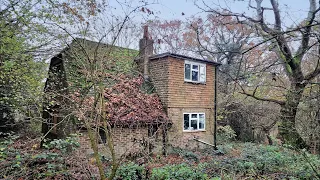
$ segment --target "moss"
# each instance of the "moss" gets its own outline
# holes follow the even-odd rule
[[[280,56],[280,58],[284,60],[286,63],[286,58],[284,54],[282,53],[280,49],[278,49]]]
[[[293,57],[293,63],[297,65],[300,64],[301,60],[299,58],[295,57]]]
[[[288,63],[286,63],[286,71],[290,74],[292,74],[292,69]]]

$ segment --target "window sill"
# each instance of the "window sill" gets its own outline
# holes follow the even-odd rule
[[[206,82],[200,82],[190,81],[186,81],[185,79],[184,83],[198,84],[201,85],[206,85]]]
[[[196,132],[206,132],[206,130],[183,130],[183,132],[189,133]]]

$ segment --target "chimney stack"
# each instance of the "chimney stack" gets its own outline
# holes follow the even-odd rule
[[[143,28],[144,30],[143,37],[139,42],[139,52],[140,58],[138,61],[138,65],[141,71],[143,70],[143,74],[145,79],[149,79],[149,57],[153,55],[153,45],[154,41],[150,38],[147,25],[146,24]]]

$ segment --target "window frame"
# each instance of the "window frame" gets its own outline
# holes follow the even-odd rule
[[[193,132],[206,131],[206,116],[204,112],[195,112],[191,113],[193,112],[189,113],[183,113],[183,120],[182,118],[183,122],[182,120],[183,123],[182,124],[183,132]],[[191,126],[191,120],[197,120],[197,127],[198,129],[194,130],[188,129],[184,129],[184,120],[185,120],[184,118],[185,114],[188,114],[189,116],[189,129]],[[203,129],[199,129],[200,116],[200,114],[203,114],[204,118],[204,125]],[[191,117],[192,115],[193,114],[197,114],[197,119]]]
[[[206,64],[192,61],[186,60],[184,62],[184,80],[185,82],[200,83],[205,84],[206,82]],[[190,66],[190,79],[186,79],[186,64],[189,64]],[[198,80],[196,81],[192,80],[192,71],[198,72]],[[198,69],[197,70],[193,70],[193,65],[198,66]],[[202,66],[204,68],[204,72],[202,73],[200,70]],[[205,79],[201,80],[201,75],[204,74],[204,78]]]

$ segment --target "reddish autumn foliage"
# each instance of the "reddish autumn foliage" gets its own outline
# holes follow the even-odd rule
[[[156,94],[147,94],[141,91],[141,86],[144,82],[142,77],[135,78],[121,77],[117,79],[117,83],[111,87],[105,89],[104,98],[105,96],[106,101],[105,105],[108,119],[109,122],[117,124],[125,124],[140,123],[153,124],[164,123],[168,122],[168,118],[166,114],[163,110],[163,108],[159,98]]]
[[[73,93],[71,97],[76,105],[77,107],[74,113],[80,120],[86,120],[93,121],[92,117],[88,119],[87,115],[92,113],[96,114],[100,114],[99,117],[105,117],[106,121],[110,124],[119,125],[127,125],[150,124],[159,124],[168,123],[169,120],[166,114],[163,110],[163,108],[159,98],[156,94],[145,94],[141,88],[144,82],[142,77],[131,78],[124,75],[116,76],[108,74],[106,77],[113,83],[105,86],[103,93],[103,104],[104,112],[99,111],[102,105],[96,105],[94,95],[91,95],[85,98],[84,101],[81,101],[81,94],[77,92]],[[96,94],[101,92],[98,87]]]

